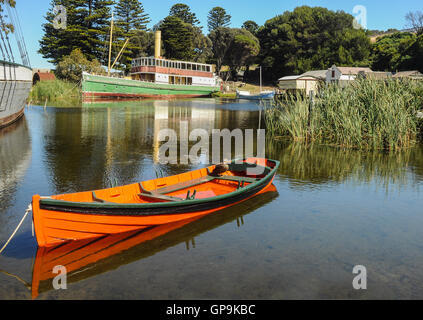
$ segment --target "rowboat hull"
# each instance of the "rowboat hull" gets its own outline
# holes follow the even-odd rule
[[[42,198],[38,195],[33,197],[33,217],[37,241],[40,247],[54,246],[65,241],[95,238],[118,233],[128,232],[203,216],[247,200],[264,191],[270,187],[279,164],[277,161],[262,159],[246,159],[246,163],[252,161],[260,162],[272,167],[263,178],[257,178],[257,182],[252,183],[252,178],[244,177],[251,180],[247,186],[240,186],[240,182],[225,180],[220,179],[245,179],[230,175],[210,180],[210,172],[215,169],[215,166],[198,170],[175,176],[147,181],[140,184],[134,184],[108,189]],[[172,199],[184,199],[187,192],[186,199],[179,201],[169,201],[142,193],[169,188],[191,181],[199,181],[200,183],[168,192],[160,197]],[[189,193],[197,195],[195,199],[189,198]],[[108,200],[100,203],[96,197]],[[145,196],[154,200],[145,201]]]

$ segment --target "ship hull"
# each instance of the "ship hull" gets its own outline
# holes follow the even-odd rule
[[[32,71],[30,68],[10,62],[0,61],[0,128],[5,127],[20,119],[24,114],[24,108],[32,86]]]
[[[218,87],[206,86],[177,85],[156,83],[134,80],[102,76],[87,74],[83,74],[82,89],[83,100],[116,99],[130,99],[155,98],[159,99],[180,98],[208,97],[214,92],[220,91]]]

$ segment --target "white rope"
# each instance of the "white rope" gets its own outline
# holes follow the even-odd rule
[[[32,211],[32,206],[30,203],[23,217],[15,230],[5,244],[0,250],[0,254],[2,253],[14,236],[21,226],[29,212]]]

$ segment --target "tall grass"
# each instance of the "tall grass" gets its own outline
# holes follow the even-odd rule
[[[421,129],[421,121],[417,117],[417,111],[423,109],[423,84],[418,82],[399,80],[378,81],[365,79],[359,79],[343,88],[337,85],[330,85],[322,90],[319,96],[315,101],[311,114],[309,112],[309,100],[301,95],[288,97],[282,102],[277,102],[271,107],[266,109],[265,116],[267,128],[272,135],[287,136],[294,140],[313,141],[347,147],[363,149],[378,149],[393,150],[408,147],[417,140]]]
[[[34,103],[44,104],[46,100],[50,103],[64,105],[68,105],[72,106],[79,105],[81,101],[81,89],[79,85],[74,83],[56,79],[57,80],[45,81],[41,81],[36,84],[31,90],[29,99]]]

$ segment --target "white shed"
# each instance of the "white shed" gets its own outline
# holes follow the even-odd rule
[[[301,75],[293,76],[289,76],[283,77],[278,80],[278,86],[281,90],[288,91],[294,91],[298,90],[303,91],[308,95],[312,91],[317,92],[324,81],[324,79],[318,73],[323,71],[311,71]]]
[[[351,81],[354,81],[360,73],[364,73],[365,74],[374,72],[369,68],[367,67],[338,67],[334,64],[332,67],[327,70],[326,77],[326,82],[329,83],[335,82],[341,85],[345,85]]]

